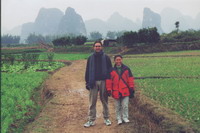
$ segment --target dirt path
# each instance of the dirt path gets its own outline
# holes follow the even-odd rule
[[[88,92],[85,88],[85,84],[84,77],[86,61],[83,60],[79,61],[74,61],[71,65],[62,68],[56,72],[47,80],[45,84],[47,89],[53,93],[53,97],[45,106],[35,121],[29,124],[24,133],[123,133],[133,132],[138,133],[142,132],[147,133],[163,132],[156,126],[137,110],[133,108],[129,110],[130,112],[130,119],[131,123],[125,124],[118,126],[115,119],[114,105],[114,101],[110,96],[109,99],[110,118],[112,122],[112,126],[105,126],[103,122],[102,107],[99,98],[97,105],[97,116],[96,125],[92,127],[88,128],[84,128],[83,125],[87,120],[88,107],[89,103],[88,96]],[[147,119],[145,123],[143,119]]]

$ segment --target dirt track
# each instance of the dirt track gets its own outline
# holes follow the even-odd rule
[[[97,116],[96,125],[92,127],[88,128],[84,128],[83,125],[87,120],[88,107],[89,103],[88,96],[88,92],[85,88],[85,84],[84,77],[86,61],[82,60],[80,61],[75,61],[69,66],[64,67],[59,70],[52,75],[45,83],[45,90],[53,93],[53,97],[45,104],[45,106],[35,121],[29,124],[24,132],[27,133],[130,133],[128,132],[135,133],[160,133],[164,131],[157,125],[150,120],[143,114],[138,110],[132,106],[130,106],[131,108],[129,111],[131,123],[125,124],[118,126],[115,119],[114,104],[113,98],[109,97],[110,118],[112,122],[112,126],[107,126],[103,123],[102,108],[99,98],[97,105]]]

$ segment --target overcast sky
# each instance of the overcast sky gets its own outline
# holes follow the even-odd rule
[[[5,29],[9,30],[17,26],[27,22],[34,22],[35,18],[36,18],[39,11],[41,7],[48,8],[59,8],[63,13],[67,9],[65,8],[70,7],[74,8],[76,12],[82,16],[83,20],[86,20],[94,18],[99,18],[103,20],[107,20],[111,14],[115,12],[119,12],[123,16],[128,18],[134,21],[138,18],[142,19],[142,15],[144,7],[149,7],[153,12],[160,13],[163,9],[167,7],[171,7],[179,10],[182,14],[190,16],[194,18],[200,11],[200,0],[1,0],[1,27]]]

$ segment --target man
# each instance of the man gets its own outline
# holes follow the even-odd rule
[[[111,125],[111,121],[109,119],[108,100],[108,96],[105,84],[105,80],[107,79],[109,71],[112,67],[112,64],[110,59],[103,51],[103,46],[101,42],[102,41],[96,41],[93,45],[94,53],[88,58],[87,63],[85,75],[86,87],[89,91],[89,107],[88,122],[84,124],[84,127],[89,127],[95,125],[96,115],[96,105],[98,96],[98,92],[99,92],[101,103],[102,101],[103,109],[104,122],[107,126]]]

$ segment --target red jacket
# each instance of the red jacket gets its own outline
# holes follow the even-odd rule
[[[111,90],[112,92],[112,94],[113,98],[118,99],[122,96],[123,97],[128,96],[130,95],[129,88],[135,89],[134,88],[134,78],[132,74],[130,69],[126,66],[123,63],[122,66],[121,75],[118,74],[117,71],[116,65],[110,72],[109,79],[106,80],[106,86],[107,90]],[[122,79],[123,77],[124,81]],[[125,80],[126,84],[124,82]]]

